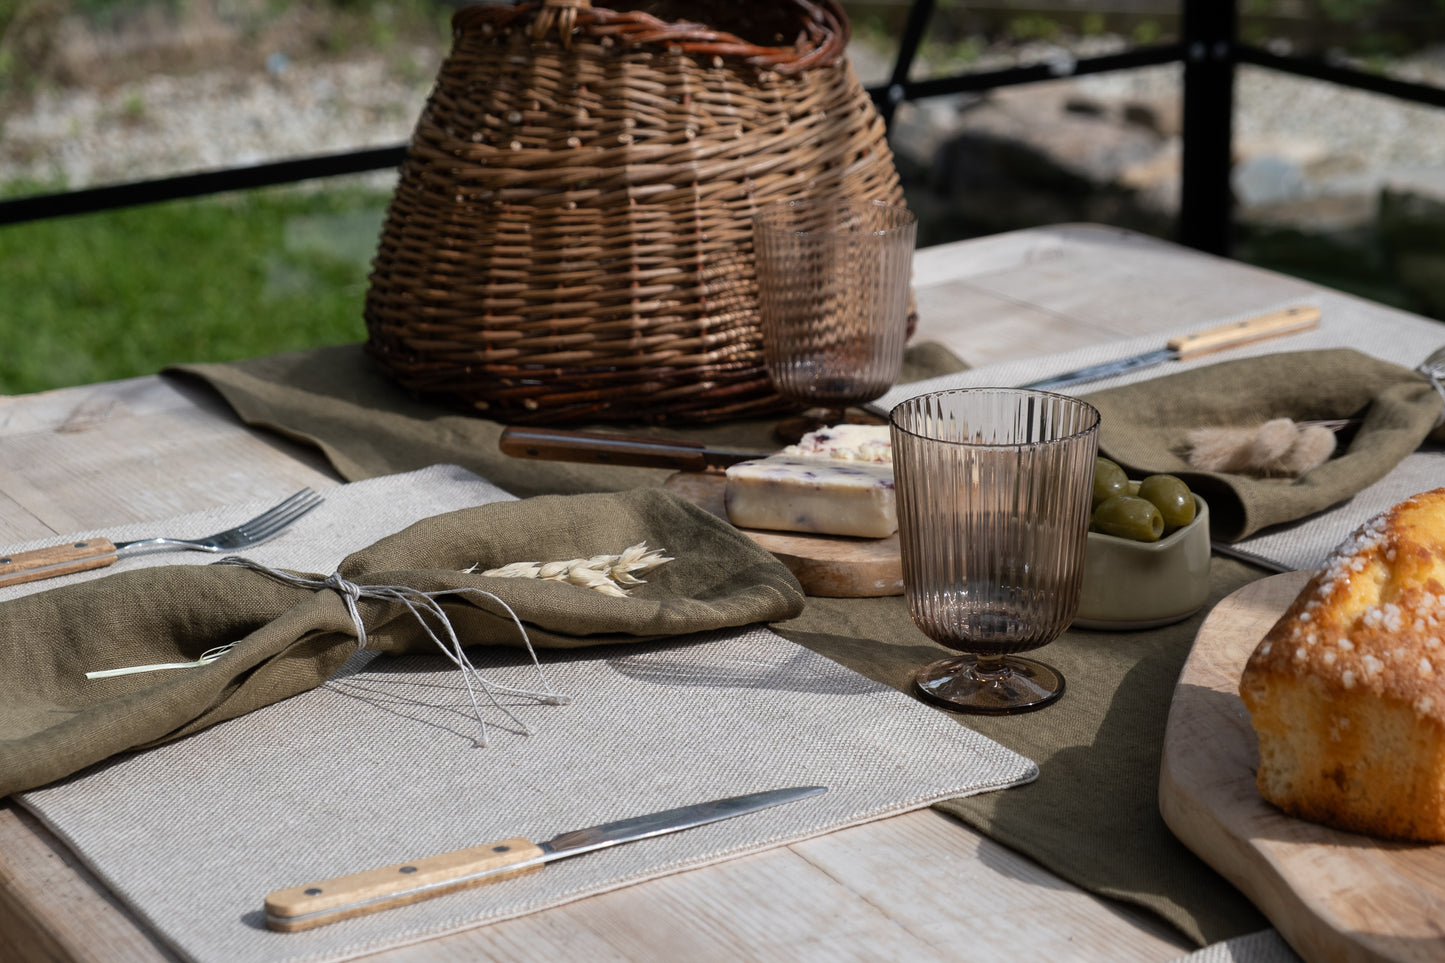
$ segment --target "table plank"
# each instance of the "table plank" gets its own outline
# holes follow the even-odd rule
[[[1307,297],[1318,288],[1308,282],[1182,248],[1124,230],[1087,225],[1065,225],[1023,232],[1015,245],[1032,238],[1033,245],[1012,263],[1000,258],[979,259],[981,269],[966,269],[959,278],[978,290],[1008,301],[1047,307],[1065,331],[1101,331],[1100,341],[1142,335],[1245,313],[1255,313],[1266,307]],[[1020,337],[1045,335],[1028,353],[1047,352],[1053,343],[1048,328],[1019,331]],[[952,255],[967,262],[967,249],[958,249]]]
[[[439,960],[554,961],[559,954],[602,960],[748,959],[752,960],[945,959],[1016,960],[1019,949],[1008,930],[978,924],[988,913],[1002,913],[1031,932],[1030,955],[1075,960],[1159,961],[1175,958],[1189,948],[1183,938],[1151,917],[1096,899],[941,813],[925,810],[841,831],[821,838],[584,899],[558,908],[367,958],[386,961]],[[304,484],[323,488],[339,481],[315,451],[246,428],[207,390],[178,380],[149,377],[0,400],[0,537],[9,541],[177,514],[218,504],[281,496]],[[922,337],[939,340],[976,365],[1179,327],[1308,295],[1310,285],[1113,229],[1067,224],[920,250],[914,266]],[[0,806],[0,955],[9,960],[164,960],[165,952],[34,822],[8,805]]]
[[[74,961],[78,963],[155,963],[174,959],[123,909],[64,846],[53,838],[31,815],[8,802],[0,807],[0,961]]]
[[[0,538],[13,542],[174,515],[240,501],[284,497],[306,485],[320,489],[341,483],[320,452],[275,435],[248,430],[212,390],[179,380],[150,376],[0,400],[0,443],[6,455],[0,466],[0,493],[9,503],[0,504]]]

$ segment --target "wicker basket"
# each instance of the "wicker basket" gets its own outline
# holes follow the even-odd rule
[[[834,0],[707,0],[591,7],[586,0],[536,0],[514,6],[485,5],[462,9],[453,18],[453,46],[416,128],[385,222],[366,300],[368,348],[395,381],[419,395],[456,402],[500,421],[543,423],[594,421],[702,422],[757,415],[782,409],[763,369],[759,343],[750,220],[760,205],[810,195],[903,201],[882,121],[846,61],[847,21]],[[705,25],[669,18],[668,6],[711,21]]]

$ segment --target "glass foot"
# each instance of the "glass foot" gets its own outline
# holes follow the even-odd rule
[[[1050,704],[1063,695],[1065,680],[1058,671],[1036,660],[1017,657],[1007,657],[985,661],[970,655],[933,663],[919,670],[914,677],[914,690],[927,701],[955,711],[985,714],[1009,714],[1035,710]]]

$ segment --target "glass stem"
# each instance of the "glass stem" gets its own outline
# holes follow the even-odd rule
[[[1012,671],[1002,655],[989,655],[977,654],[975,663],[970,674],[981,681],[992,682],[997,682],[1011,675]]]

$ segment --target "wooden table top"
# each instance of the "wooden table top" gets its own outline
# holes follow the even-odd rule
[[[1095,898],[943,814],[922,810],[586,899],[547,911],[367,958],[388,960],[555,961],[559,954],[590,960],[946,960],[1013,961],[1020,953],[1009,928],[979,924],[996,913],[1030,932],[1029,955],[1043,959],[1146,961],[1171,960],[1194,949],[1171,928],[1142,912]],[[204,389],[153,376],[0,399],[0,544],[173,515],[238,501],[283,497],[305,484],[322,490],[341,481],[317,452],[243,427],[229,408]],[[921,339],[939,340],[974,365],[1054,352],[1216,320],[1317,292],[1314,285],[1119,230],[1066,224],[919,250],[914,266]],[[0,807],[0,958],[11,960],[157,961],[172,958],[29,814],[9,803]]]

